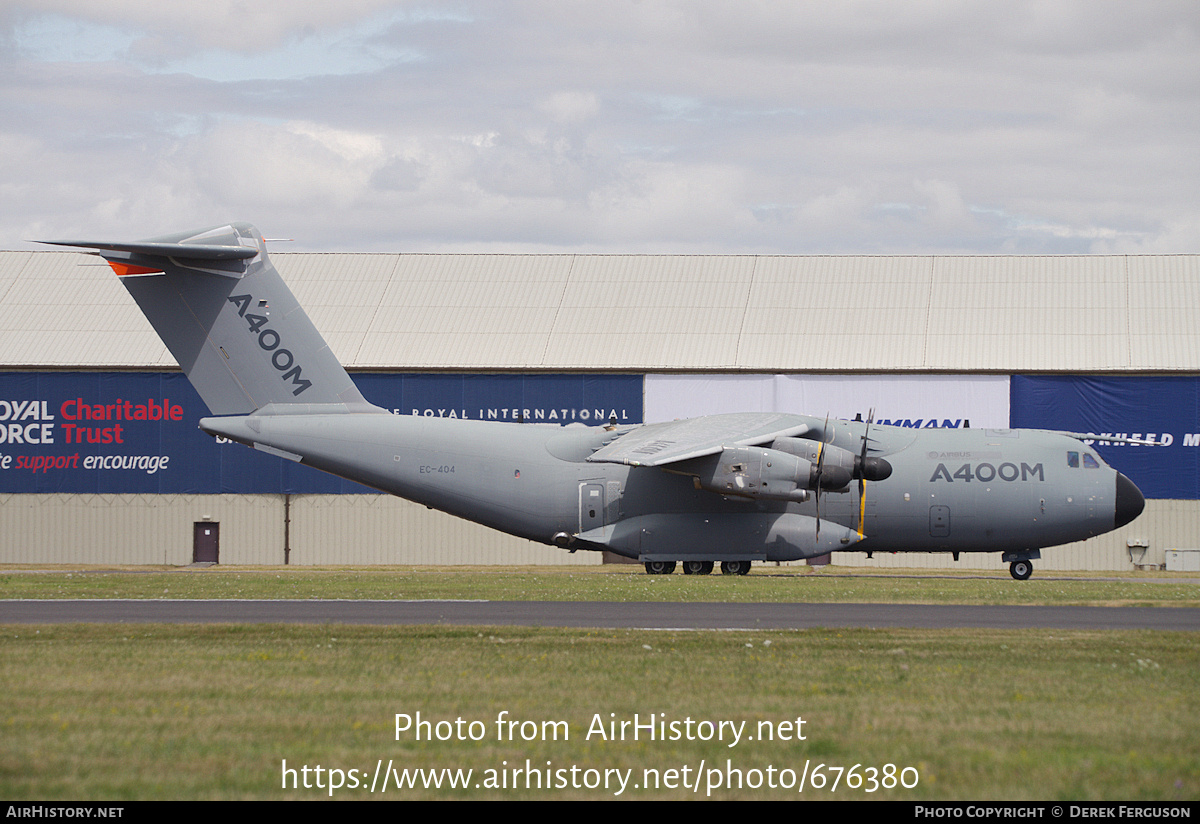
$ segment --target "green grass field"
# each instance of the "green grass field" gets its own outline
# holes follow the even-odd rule
[[[1193,633],[961,630],[840,630],[696,632],[436,627],[98,625],[0,626],[0,796],[40,800],[327,798],[333,768],[334,798],[789,798],[969,800],[1200,799],[1200,639]],[[196,572],[0,571],[0,597],[281,597],[761,600],[1197,605],[1196,582],[1054,574],[1019,583],[1001,576],[823,573],[759,570],[745,578],[652,577],[625,570],[214,570]],[[594,733],[593,724],[635,720],[679,723],[677,740],[604,740]],[[450,740],[417,741],[410,730],[397,737],[395,715],[419,713]],[[472,770],[466,788],[450,788],[448,775],[413,771]],[[395,772],[385,795],[368,787],[389,763]],[[501,715],[519,723],[502,741],[495,722]],[[710,721],[726,740],[699,740],[708,727]],[[421,786],[433,774],[445,782],[441,789]],[[731,748],[728,735],[737,728],[743,737]],[[397,790],[397,778],[417,785]],[[758,740],[770,728],[777,740]]]
[[[756,567],[749,576],[649,576],[635,566],[597,567],[462,568],[457,567],[325,569],[299,567],[93,570],[0,571],[0,598],[103,598],[428,599],[650,601],[829,602],[1086,605],[1129,606],[1200,606],[1200,586],[1195,578],[1182,580],[1168,575],[1060,573],[1039,572],[1027,582],[1014,581],[1006,572],[984,573],[868,571],[839,567],[816,573],[805,567]]]
[[[311,789],[283,789],[283,761],[293,768],[359,770],[366,785],[380,760],[396,769],[472,769],[468,789],[413,789],[372,796],[364,787],[334,791],[338,798],[609,798],[613,787],[530,789],[503,770],[530,763],[583,784],[590,770],[629,770],[624,798],[703,798],[718,775],[714,798],[1079,799],[1196,799],[1200,793],[1200,715],[1196,711],[1200,654],[1192,634],[1132,632],[869,631],[723,632],[581,631],[525,628],[108,626],[5,627],[0,652],[4,708],[0,716],[0,795],[28,799],[259,798],[328,797],[311,771]],[[594,720],[633,720],[634,713],[677,721],[745,722],[751,736],[763,720],[792,740],[756,741],[606,741],[586,735]],[[395,714],[433,721],[479,721],[483,740],[416,741],[409,731],[396,740]],[[835,769],[894,766],[914,788],[831,788]],[[495,721],[503,710],[513,720],[540,723],[565,721],[568,740],[498,741]],[[825,788],[748,787],[754,780],[796,783],[804,765],[824,764]],[[701,782],[699,789],[640,788],[648,770]],[[474,788],[498,769],[509,789]],[[742,773],[743,788],[727,789],[729,763]]]

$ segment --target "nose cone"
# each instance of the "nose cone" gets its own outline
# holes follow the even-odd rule
[[[1145,500],[1143,495],[1134,483],[1121,473],[1117,473],[1116,482],[1115,511],[1115,529],[1125,525],[1140,515],[1144,508]]]

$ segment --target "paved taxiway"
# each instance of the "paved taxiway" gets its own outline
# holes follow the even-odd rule
[[[701,629],[798,629],[815,627],[1058,629],[1138,629],[1200,631],[1200,609],[1164,607],[999,606],[875,604],[588,602],[295,600],[115,600],[0,600],[0,623],[90,623],[238,623],[500,625],[602,628]]]

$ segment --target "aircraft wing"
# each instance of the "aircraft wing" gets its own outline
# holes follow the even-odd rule
[[[809,424],[800,416],[776,413],[739,413],[708,416],[642,426],[622,435],[587,458],[591,462],[602,462],[654,467],[717,453],[729,446],[751,446],[769,442],[779,437],[798,436],[810,430]]]

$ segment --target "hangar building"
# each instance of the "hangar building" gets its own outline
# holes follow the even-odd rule
[[[274,264],[369,400],[400,413],[551,423],[647,422],[716,412],[774,410],[849,418],[873,409],[878,420],[900,426],[1039,427],[1153,439],[1158,447],[1098,446],[1102,454],[1146,492],[1147,510],[1129,526],[1092,541],[1044,551],[1038,568],[1116,570],[1164,564],[1169,549],[1200,547],[1200,335],[1192,318],[1200,299],[1200,256],[931,256],[276,254]],[[184,564],[215,554],[224,564],[524,564],[599,563],[595,553],[572,554],[501,534],[199,433],[194,422],[207,412],[123,287],[102,261],[73,251],[0,252],[0,563]],[[833,563],[884,566],[953,566],[949,555],[875,555],[835,553]],[[963,557],[958,566],[1002,569],[997,553]]]

